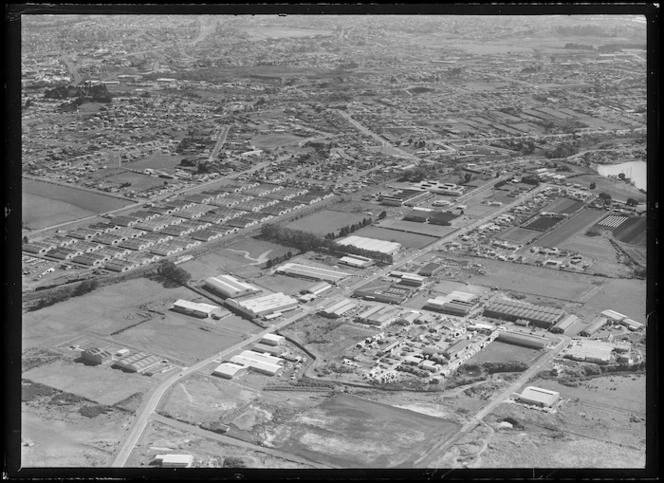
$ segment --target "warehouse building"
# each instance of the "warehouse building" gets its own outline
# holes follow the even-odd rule
[[[193,464],[194,460],[192,455],[187,455],[168,454],[164,455],[155,455],[155,462],[159,463],[163,468],[190,468]]]
[[[609,320],[605,317],[598,317],[590,323],[587,327],[580,331],[579,335],[587,337],[593,336],[597,332],[605,326],[606,326]]]
[[[279,373],[283,368],[284,360],[278,357],[272,356],[268,354],[261,354],[251,351],[243,351],[242,353],[231,358],[232,363],[250,368],[258,372],[268,375],[273,376]]]
[[[634,331],[644,328],[644,324],[641,323],[628,318],[626,318],[622,320],[621,319],[620,324],[626,326],[629,330]]]
[[[548,346],[550,340],[546,338],[525,333],[507,330],[504,330],[499,333],[497,340],[502,342],[537,349],[542,349]]]
[[[81,358],[85,361],[91,363],[98,364],[102,364],[111,360],[112,360],[112,355],[109,351],[105,350],[95,347],[84,350],[81,353]]]
[[[526,404],[549,408],[553,407],[560,399],[560,395],[558,392],[532,386],[527,386],[517,398],[519,402]]]
[[[369,258],[356,255],[348,255],[341,258],[340,257],[339,264],[350,266],[356,268],[365,268],[373,264],[375,262]]]
[[[213,375],[227,379],[232,379],[240,377],[248,371],[248,367],[230,362],[223,362],[213,371]]]
[[[503,298],[489,302],[484,309],[484,315],[488,317],[492,317],[511,321],[515,321],[519,319],[529,320],[534,325],[547,328],[553,326],[564,315],[564,311],[560,309],[532,304],[525,302]]]
[[[277,335],[279,334],[268,333],[263,336],[261,340],[261,343],[266,344],[272,346],[278,346],[284,344],[285,340],[284,336]]]
[[[407,287],[394,284],[383,285],[368,287],[363,287],[354,291],[353,296],[369,300],[393,304],[400,304],[406,301],[415,291],[414,289]]]
[[[304,293],[309,293],[317,296],[328,290],[332,288],[332,287],[333,286],[326,282],[320,282],[304,290]]]
[[[570,315],[566,317],[560,321],[555,325],[549,329],[553,333],[564,333],[570,327],[580,319],[574,314],[570,314]]]
[[[267,354],[279,357],[284,351],[283,347],[279,346],[275,346],[269,345],[262,343],[257,343],[252,346],[251,350],[260,354]]]
[[[204,282],[204,287],[210,291],[225,298],[235,298],[246,295],[261,292],[258,288],[245,282],[241,281],[230,275],[217,275],[219,276],[207,278]]]
[[[128,372],[144,372],[160,364],[162,359],[154,355],[148,355],[143,352],[142,351],[115,362],[114,366],[122,369]]]
[[[248,299],[240,300],[235,300],[230,298],[225,301],[229,308],[234,309],[251,318],[258,317],[268,316],[272,314],[277,314],[297,308],[298,304],[298,300],[279,292]]]
[[[471,345],[472,341],[469,339],[464,338],[456,341],[449,346],[443,351],[443,355],[449,359],[457,358],[461,352]]]
[[[591,362],[599,364],[607,364],[611,362],[614,345],[607,342],[591,340],[577,340],[579,341],[574,341],[572,345],[566,349],[564,357],[574,360],[579,361]]]
[[[291,276],[317,280],[333,283],[336,283],[350,275],[347,273],[333,270],[310,266],[292,263],[285,263],[276,269],[277,273],[280,273]]]
[[[356,320],[366,324],[383,328],[385,327],[397,319],[400,313],[398,309],[391,307],[387,307],[380,305],[373,305],[357,315]]]
[[[366,250],[378,252],[390,255],[394,255],[400,251],[402,246],[399,243],[381,240],[353,235],[351,235],[340,240],[337,240],[336,243],[345,246],[351,246]]]
[[[399,283],[403,285],[407,285],[411,286],[420,287],[426,282],[427,278],[423,276],[415,274],[405,272],[397,271],[392,271],[389,275],[399,279]]]
[[[331,318],[338,318],[351,311],[357,307],[357,304],[353,301],[349,299],[343,299],[343,300],[336,302],[331,305],[327,307],[322,309],[319,313],[324,316]]]
[[[619,322],[627,318],[627,316],[623,314],[617,312],[613,310],[608,309],[601,312],[601,315],[614,322]]]
[[[138,268],[139,264],[123,259],[114,259],[111,261],[106,263],[104,266],[105,269],[116,272],[125,272],[133,269]]]
[[[434,262],[429,262],[420,268],[418,273],[423,276],[430,277],[441,271],[444,267],[444,265]]]
[[[171,308],[171,310],[200,318],[206,318],[210,317],[219,318],[221,313],[221,308],[214,305],[202,303],[197,303],[181,299],[176,301],[175,301]]]

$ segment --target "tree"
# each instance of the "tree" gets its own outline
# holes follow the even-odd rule
[[[638,201],[636,199],[629,197],[626,201],[627,206],[634,206],[638,205]]]
[[[464,183],[469,183],[472,179],[472,174],[470,173],[465,173],[464,178]]]
[[[590,190],[594,190],[596,188],[596,184],[595,182],[591,182],[589,186],[589,187]]]
[[[177,266],[174,262],[169,261],[165,261],[161,263],[158,269],[158,274],[164,278],[168,285],[174,284],[176,285],[185,285],[191,278],[191,274],[182,268]]]
[[[605,192],[602,192],[597,196],[601,199],[606,202],[610,202],[612,200],[612,196],[609,194]]]
[[[23,237],[23,243],[25,244],[29,243],[29,239],[28,239],[27,235]]]
[[[625,177],[625,173],[622,173],[622,172],[618,174],[618,177],[619,179],[624,181],[626,176]]]
[[[379,215],[378,218],[382,220],[383,219],[387,217],[387,215],[386,211],[382,211]]]

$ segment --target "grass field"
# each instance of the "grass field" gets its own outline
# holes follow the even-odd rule
[[[532,230],[541,231],[545,231],[559,223],[563,218],[556,216],[538,216],[527,224],[522,226],[523,228]]]
[[[263,287],[265,287],[275,292],[283,292],[290,295],[297,295],[304,289],[311,286],[316,282],[288,276],[276,274],[266,275],[250,282]]]
[[[583,186],[589,186],[593,181],[596,185],[595,192],[598,193],[604,192],[610,194],[613,199],[624,201],[631,197],[635,199],[640,203],[646,201],[646,195],[633,186],[627,184],[622,182],[609,179],[597,174],[590,174],[577,177],[574,178],[574,182],[582,185]]]
[[[535,237],[540,234],[539,232],[519,227],[511,227],[504,231],[505,232],[500,233],[499,238],[506,240],[515,242],[521,244],[527,244]]]
[[[255,136],[252,140],[253,145],[258,149],[272,149],[284,146],[288,146],[298,144],[303,138],[293,135],[285,133],[273,133],[271,134],[264,134]]]
[[[565,221],[555,229],[538,240],[537,245],[545,247],[554,247],[558,246],[579,232],[591,226],[601,219],[607,213],[601,210],[592,209],[588,209],[579,213],[575,216]]]
[[[146,157],[127,163],[126,167],[133,169],[143,170],[147,168],[158,169],[172,168],[178,166],[182,159],[186,157],[181,155],[159,154],[153,154]]]
[[[575,200],[568,198],[562,198],[554,201],[544,207],[541,211],[546,212],[564,214],[569,214],[573,213],[581,208],[585,204],[581,201]]]
[[[93,366],[71,361],[59,360],[52,363],[37,367],[23,374],[24,379],[39,383],[92,400],[105,405],[113,405],[138,392],[145,393],[155,385],[155,381],[148,377],[134,373],[127,373],[111,368],[110,364]]]
[[[294,221],[287,224],[286,227],[291,229],[300,230],[319,235],[325,235],[332,232],[337,233],[342,228],[362,221],[367,215],[360,213],[354,213],[326,210],[322,210]]]
[[[83,296],[73,298],[55,305],[24,314],[22,320],[23,350],[34,347],[52,347],[79,336],[92,333],[104,336],[137,323],[141,320],[137,313],[146,313],[145,308],[149,306],[164,306],[179,298],[190,299],[195,295],[192,291],[182,287],[167,289],[157,282],[145,279],[136,279],[100,288]]]
[[[414,222],[401,220],[389,219],[379,221],[375,226],[396,231],[401,231],[430,236],[443,237],[457,230],[459,228],[452,226],[445,226]]]
[[[132,202],[80,189],[27,179],[23,179],[22,184],[22,220],[29,229],[37,229],[47,227],[124,207],[132,204]]]
[[[487,346],[468,360],[467,364],[481,364],[487,362],[504,362],[517,361],[531,364],[543,353],[538,350],[505,343],[498,341],[493,341]]]
[[[401,232],[377,227],[369,226],[352,233],[354,235],[401,243],[406,248],[420,249],[433,243],[438,239],[430,236]]]
[[[613,309],[639,322],[645,322],[646,312],[646,281],[633,279],[611,279],[606,281],[601,291],[588,300],[585,307],[588,309],[593,309],[599,312],[606,309]]]
[[[646,217],[634,217],[625,221],[617,228],[613,232],[613,236],[621,242],[633,245],[640,245],[645,246],[647,241],[646,222]]]
[[[262,26],[260,27],[246,27],[241,29],[251,36],[250,37],[258,39],[281,38],[295,38],[319,36],[328,36],[332,34],[332,32],[328,30],[312,30],[292,27]]]
[[[337,395],[317,407],[293,414],[288,418],[276,418],[266,424],[274,437],[272,444],[278,448],[312,460],[347,468],[387,468],[405,465],[415,460],[431,443],[431,438],[445,438],[458,428],[458,424],[451,421],[346,395]]]

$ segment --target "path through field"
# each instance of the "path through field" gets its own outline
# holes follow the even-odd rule
[[[227,248],[228,251],[230,251],[243,254],[246,259],[254,261],[249,265],[257,265],[265,263],[269,260],[268,255],[273,249],[268,250],[260,255],[257,259],[250,256],[250,252],[245,250],[239,250]]]

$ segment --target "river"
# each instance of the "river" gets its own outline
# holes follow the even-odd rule
[[[597,168],[598,173],[603,176],[616,176],[621,173],[624,173],[627,177],[632,179],[636,188],[646,190],[647,186],[647,163],[644,161],[632,161],[619,164],[609,165],[598,165]]]

